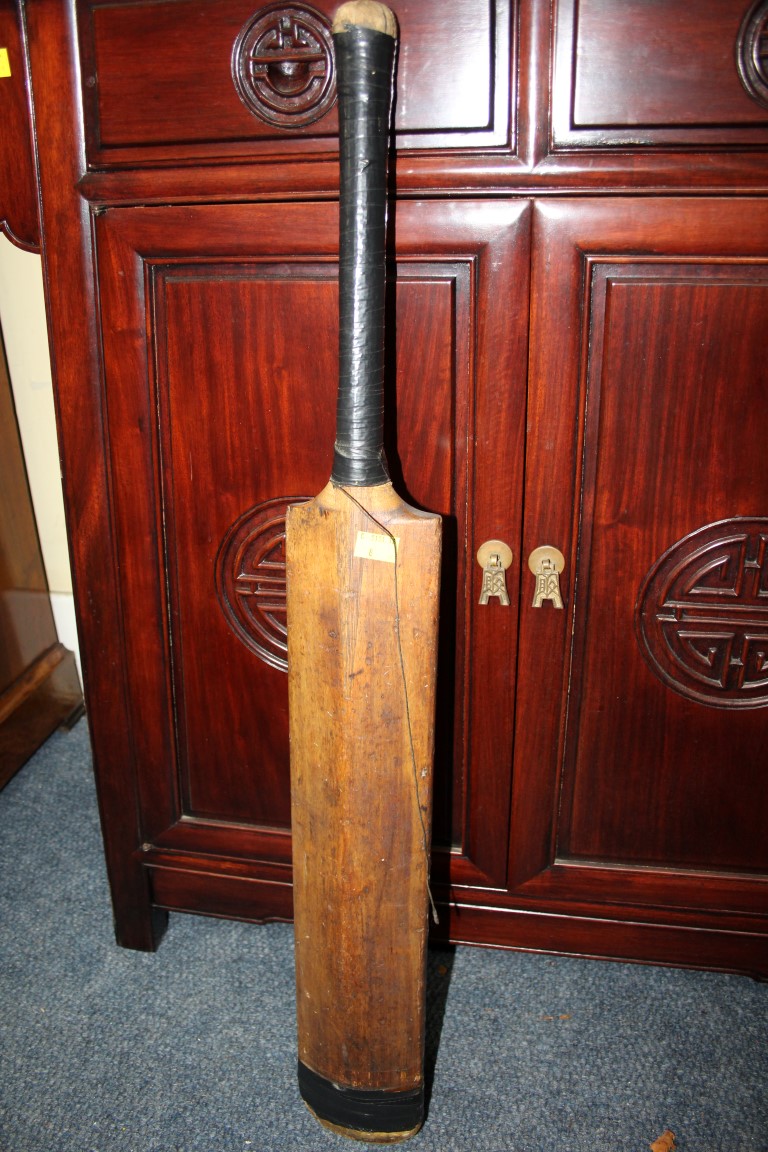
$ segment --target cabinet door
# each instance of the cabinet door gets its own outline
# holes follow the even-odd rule
[[[730,945],[714,946],[703,933],[637,937],[634,955],[766,968],[765,936],[768,870],[766,750],[768,746],[768,380],[764,342],[768,328],[768,203],[761,201],[606,200],[541,202],[535,210],[524,559],[539,545],[555,545],[565,556],[562,611],[548,600],[533,608],[535,577],[529,573],[521,610],[518,734],[515,759],[511,877],[518,896],[583,913],[733,932]]]
[[[337,367],[337,207],[330,203],[106,210],[96,217],[108,451],[114,507],[114,546],[119,559],[125,686],[131,717],[131,754],[138,795],[140,856],[152,877],[151,900],[161,906],[252,917],[290,914],[290,848],[283,531],[286,505],[319,492],[331,472]],[[482,575],[473,557],[479,541],[500,536],[519,550],[526,352],[529,206],[525,203],[397,204],[391,230],[398,251],[389,300],[389,367],[386,444],[393,481],[412,502],[444,515],[445,549],[438,725],[436,838],[462,877],[493,884],[506,870],[517,612],[514,606],[493,613],[473,612]],[[109,803],[110,765],[98,765],[108,829],[133,817]]]

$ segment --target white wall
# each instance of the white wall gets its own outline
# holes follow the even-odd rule
[[[0,320],[35,513],[59,639],[79,660],[58,453],[40,257],[17,248],[0,233]]]

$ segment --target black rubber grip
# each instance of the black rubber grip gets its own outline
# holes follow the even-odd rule
[[[317,1117],[341,1127],[365,1133],[408,1133],[421,1126],[424,1118],[425,1098],[423,1085],[413,1089],[392,1091],[354,1089],[337,1084],[321,1076],[299,1061],[298,1066],[298,1080],[301,1096]]]
[[[383,446],[384,334],[388,138],[392,102],[395,41],[390,35],[367,28],[355,26],[334,35],[337,75],[340,144],[339,373],[336,440],[331,481],[346,486],[372,486],[389,480]]]

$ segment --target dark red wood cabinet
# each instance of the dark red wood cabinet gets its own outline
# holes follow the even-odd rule
[[[3,342],[0,336],[0,788],[4,787],[57,728],[74,724],[82,714],[82,695],[74,656],[58,639],[29,487]]]
[[[437,741],[434,872],[443,935],[459,941],[768,974],[768,383],[765,336],[768,331],[768,3],[714,0],[698,5],[627,0],[403,1],[391,193],[387,447],[394,482],[412,501],[444,516],[445,545]],[[326,4],[42,0],[21,5],[35,123],[46,279],[88,707],[118,939],[130,947],[154,947],[167,909],[260,920],[291,915],[283,526],[286,504],[317,492],[329,475],[336,375],[337,129]],[[506,575],[510,604],[482,603],[478,547],[500,538],[514,554]],[[550,573],[535,573],[529,558],[544,544],[561,553],[560,608]]]

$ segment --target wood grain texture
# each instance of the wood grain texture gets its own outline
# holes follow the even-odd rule
[[[311,1070],[346,1087],[399,1090],[417,1086],[423,1078],[427,897],[440,554],[440,518],[403,505],[390,484],[350,490],[369,515],[342,489],[329,484],[315,501],[290,509],[288,523],[289,681],[299,1057]],[[386,553],[393,542],[380,525],[397,538],[397,563],[354,555],[359,533],[372,533]]]
[[[104,450],[105,419],[90,215],[76,188],[83,173],[82,152],[76,127],[80,122],[80,103],[73,31],[66,5],[54,0],[24,6],[33,86],[43,232],[44,284],[53,352],[52,358],[65,504],[74,573],[73,580],[88,713],[93,719],[91,734],[103,827],[112,829],[105,841],[107,866],[115,905],[121,910],[115,921],[119,941],[133,948],[154,949],[166,918],[153,908],[146,871],[135,855],[141,843],[136,811],[138,793],[133,721],[127,705],[120,597],[108,461]],[[43,78],[56,76],[56,83],[48,85]]]
[[[29,667],[24,675],[0,696],[0,787],[4,786],[11,778],[58,728],[68,727],[81,718],[83,712],[81,687],[73,653],[65,649],[61,644],[54,642],[53,646]]]
[[[73,656],[58,641],[28,482],[3,344],[0,339],[0,787],[4,786],[58,726],[74,717],[82,705],[82,694]]]
[[[749,95],[739,77],[737,44],[741,25],[749,6],[742,0],[704,0],[696,5],[695,14],[684,0],[589,0],[576,4],[574,0],[558,0],[556,18],[556,62],[552,95],[554,140],[557,147],[631,148],[639,153],[653,147],[696,146],[702,151],[713,146],[737,148],[752,145],[765,148],[768,137],[768,111]]]
[[[740,27],[748,7],[742,0],[698,0],[694,14],[686,0],[582,0],[578,5],[573,126],[615,128],[637,125],[653,128],[689,125],[707,127],[767,123],[768,111],[751,99],[741,83],[736,64],[736,47]]]
[[[766,321],[766,206],[764,202],[604,200],[537,205],[538,248],[533,269],[533,315],[525,553],[547,537],[569,557],[562,581],[567,611],[526,610],[522,615],[520,658],[527,663],[543,650],[552,654],[552,676],[520,680],[514,792],[511,869],[518,893],[544,898],[633,904],[645,917],[652,906],[708,908],[711,923],[736,924],[739,915],[765,913],[766,862],[758,826],[767,801],[765,780],[756,751],[765,742],[765,709],[730,712],[689,702],[654,678],[639,649],[634,627],[635,604],[647,572],[666,549],[703,524],[764,509],[768,493],[761,422],[745,424],[747,413],[763,410],[766,378],[760,348]],[[558,486],[537,484],[543,474],[559,477]],[[554,321],[562,339],[548,339]],[[724,811],[740,815],[723,824]]]
[[[0,5],[0,46],[7,54],[7,67],[10,74],[0,77],[0,122],[2,126],[2,146],[0,150],[0,227],[12,242],[23,249],[38,250],[40,245],[36,171],[24,44],[19,5],[13,0],[1,0]]]
[[[567,732],[560,855],[638,863],[768,873],[768,846],[761,844],[768,790],[754,759],[768,725],[759,694],[741,715],[719,711],[738,703],[738,694],[710,687],[705,705],[671,690],[642,661],[631,620],[647,571],[687,535],[719,521],[721,541],[738,530],[735,518],[767,509],[768,463],[762,421],[747,414],[760,412],[765,393],[761,333],[768,330],[768,278],[765,269],[735,260],[725,265],[690,262],[595,268],[590,309],[592,322],[578,577],[583,621],[577,629],[570,688],[582,700]],[[674,612],[661,597],[647,606],[650,615],[679,615],[667,626],[670,638],[682,634],[682,653],[664,645],[673,668],[693,667],[703,694],[716,675],[717,632],[733,637],[731,660],[747,655],[739,618],[745,629],[768,646],[768,611],[737,596],[738,572],[718,609],[701,588],[688,595],[693,620],[682,602]],[[713,555],[719,563],[705,584],[729,588],[729,573],[724,571],[724,550]],[[614,448],[624,427],[636,432],[619,457]],[[626,347],[644,352],[627,361]],[[694,562],[684,583],[693,582]],[[759,576],[762,556],[753,557]]]
[[[274,156],[276,150],[294,158],[336,150],[338,121],[335,104],[315,123],[284,129],[263,122],[242,103],[232,81],[232,52],[240,30],[255,15],[251,0],[167,0],[161,3],[113,4],[92,0],[78,12],[79,37],[84,66],[83,86],[89,161],[93,166],[134,164],[174,159]],[[446,3],[405,0],[397,6],[401,44],[395,129],[400,135],[399,147],[501,145],[509,138],[510,18],[507,4],[494,0],[483,0],[470,10],[456,0]],[[330,23],[337,4],[332,0],[322,0],[311,6]],[[201,89],[201,58],[204,62],[205,88]]]
[[[398,6],[403,46],[398,65],[396,182],[399,194],[447,194],[452,190],[515,193],[525,189],[626,188],[766,189],[764,156],[768,126],[738,81],[732,40],[746,5],[740,0],[704,5],[704,20],[685,18],[685,4],[587,5],[581,30],[574,0],[436,5],[406,2]],[[80,184],[94,203],[129,203],[332,196],[338,185],[334,109],[315,125],[277,136],[239,105],[231,82],[229,61],[233,39],[252,10],[234,0],[189,3],[78,6],[89,171]],[[574,90],[610,110],[627,87],[627,104],[655,101],[661,123],[651,127],[633,122],[586,127],[572,120]],[[206,58],[206,102],[199,99],[199,58]],[[249,166],[260,163],[257,185]],[[725,111],[719,97],[727,83]],[[110,139],[100,140],[101,121]],[[632,35],[636,24],[646,37]],[[642,81],[649,70],[653,84]]]

